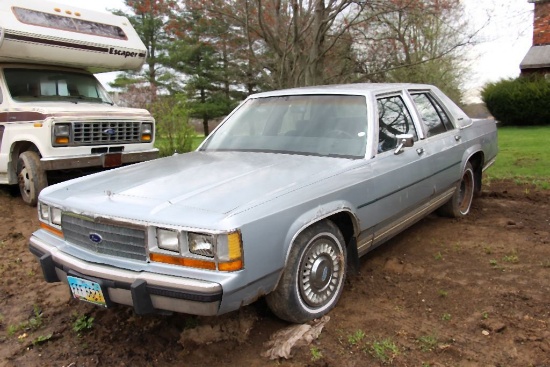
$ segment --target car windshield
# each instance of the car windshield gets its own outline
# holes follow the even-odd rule
[[[54,70],[24,69],[18,68],[5,68],[4,73],[10,94],[14,100],[21,102],[52,101],[68,101],[76,103],[83,101],[87,102],[104,103],[113,104],[108,95],[93,75],[80,73]]]
[[[353,158],[363,158],[366,150],[367,116],[366,100],[364,96],[344,95],[294,95],[272,97],[254,98],[247,101],[207,139],[200,149],[206,151],[252,151]]]

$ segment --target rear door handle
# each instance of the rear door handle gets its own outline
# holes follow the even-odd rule
[[[457,142],[461,140],[461,136],[459,135],[455,135],[455,141],[457,141]]]
[[[417,148],[416,151],[418,155],[422,155],[424,153],[424,149],[422,148]]]

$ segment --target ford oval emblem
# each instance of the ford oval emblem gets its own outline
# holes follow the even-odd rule
[[[95,243],[97,244],[101,243],[103,239],[102,239],[101,235],[100,235],[96,233],[91,233],[89,236],[90,240]]]
[[[107,129],[103,130],[103,134],[106,135],[112,136],[116,134],[116,130],[112,128]]]

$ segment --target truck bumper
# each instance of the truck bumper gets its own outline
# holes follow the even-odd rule
[[[29,249],[39,260],[45,280],[49,282],[57,282],[64,281],[67,285],[67,274],[102,284],[107,301],[107,305],[114,303],[132,306],[137,314],[155,313],[161,311],[171,311],[196,315],[211,316],[218,314],[223,293],[221,284],[213,282],[145,272],[140,272],[110,267],[105,265],[84,261],[62,252],[54,246],[49,245],[39,238],[33,235],[29,241]]]
[[[41,161],[41,165],[44,170],[59,170],[94,167],[115,167],[119,165],[135,163],[154,159],[158,158],[158,149],[152,149],[147,151],[116,153],[110,153],[79,156],[60,157],[42,158]],[[116,158],[116,161],[120,160],[120,164],[112,164],[110,160],[111,157]]]

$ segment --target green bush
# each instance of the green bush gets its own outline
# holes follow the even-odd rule
[[[196,133],[194,129],[189,123],[189,116],[185,98],[181,95],[161,96],[148,106],[150,111],[156,120],[156,140],[155,145],[159,150],[160,157],[168,156],[177,153],[190,152],[193,148],[194,137]]]
[[[487,84],[483,89],[481,93],[482,98],[491,114],[504,125],[524,126],[527,125],[550,125],[550,82],[543,77],[539,76],[537,77],[521,77],[514,79],[509,79]]]

